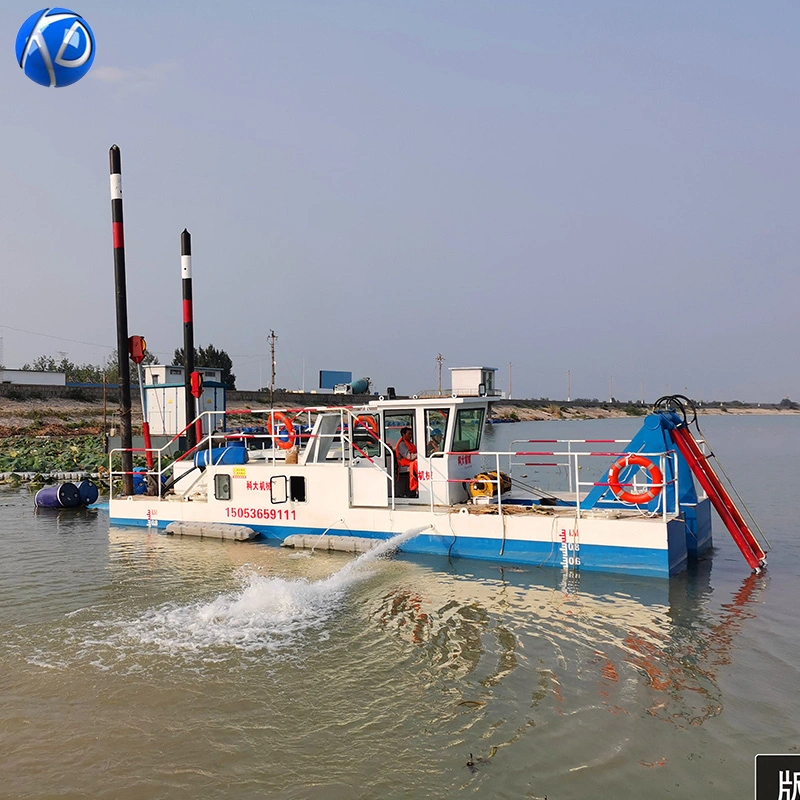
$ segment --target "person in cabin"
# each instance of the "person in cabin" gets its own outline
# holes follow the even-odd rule
[[[412,498],[418,496],[417,465],[417,449],[412,439],[412,428],[403,426],[400,431],[400,437],[395,448],[398,468],[398,476],[396,492],[398,497]]]
[[[443,439],[442,431],[438,428],[434,428],[431,432],[431,437],[426,447],[426,454],[429,458],[433,453],[441,452],[442,448],[442,437]]]

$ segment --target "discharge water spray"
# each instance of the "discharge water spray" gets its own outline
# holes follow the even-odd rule
[[[370,575],[375,562],[430,527],[424,526],[406,531],[383,542],[375,548],[359,556],[328,577],[313,581],[301,578],[267,577],[253,573],[248,574],[241,589],[223,594],[210,601],[177,605],[172,603],[148,610],[140,619],[123,622],[120,626],[125,637],[155,647],[160,651],[188,655],[203,651],[207,657],[225,658],[232,648],[238,651],[255,652],[278,652],[293,648],[307,635],[315,631],[327,638],[326,625],[341,608],[348,591],[356,584]]]

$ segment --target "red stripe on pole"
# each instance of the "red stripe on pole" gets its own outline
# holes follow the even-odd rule
[[[113,238],[113,247],[116,249],[120,249],[124,247],[123,223],[119,222],[112,222]]]
[[[183,302],[183,319],[184,323],[192,322],[192,301],[184,299]]]

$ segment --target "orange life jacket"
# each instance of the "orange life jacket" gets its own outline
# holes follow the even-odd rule
[[[395,450],[398,465],[411,467],[412,464],[416,463],[415,459],[404,458],[400,453],[399,446],[401,442],[405,443],[410,453],[417,454],[417,449],[414,443],[406,441],[401,438],[398,441],[396,445]]]
[[[401,442],[405,442],[409,452],[413,454],[417,454],[417,448],[413,442],[405,441],[403,438],[399,439],[395,448],[397,459],[398,467],[403,466],[409,467],[409,491],[417,491],[419,483],[418,480],[418,468],[416,459],[409,459],[400,455],[399,446]]]

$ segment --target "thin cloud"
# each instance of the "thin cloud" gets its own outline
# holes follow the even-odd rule
[[[171,80],[179,68],[177,62],[163,62],[144,67],[123,68],[114,66],[104,66],[96,67],[89,73],[94,79],[111,87],[124,94],[143,94],[156,90]]]

